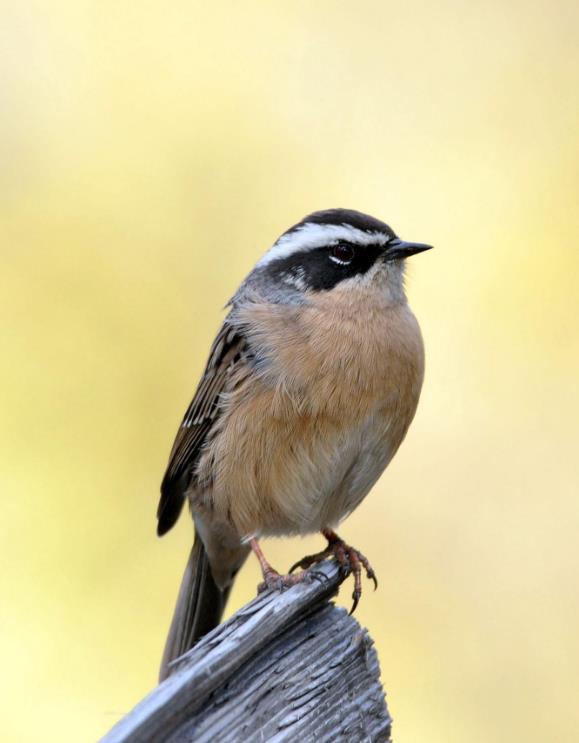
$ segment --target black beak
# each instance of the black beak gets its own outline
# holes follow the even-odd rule
[[[403,259],[416,254],[432,249],[433,246],[427,244],[404,241],[398,238],[391,239],[386,246],[385,256],[387,260],[392,260]]]

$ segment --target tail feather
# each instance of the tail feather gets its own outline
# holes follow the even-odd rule
[[[196,535],[182,581],[174,614],[165,647],[160,670],[160,682],[170,675],[169,665],[174,660],[186,652],[202,637],[220,623],[231,588],[231,584],[221,590],[214,581],[206,551],[201,538]]]

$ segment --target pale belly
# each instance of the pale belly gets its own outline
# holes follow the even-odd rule
[[[339,421],[330,421],[321,416],[291,420],[246,418],[244,426],[235,440],[224,437],[214,443],[212,462],[217,462],[211,487],[198,497],[197,505],[209,505],[214,518],[231,524],[240,538],[314,533],[324,528],[336,527],[365,497],[393,457],[405,434],[408,423],[392,418],[393,411],[380,407],[368,414],[359,422],[347,425]]]
[[[195,492],[190,494],[192,510],[243,539],[254,536],[305,534],[336,525],[357,507],[387,466],[403,440],[416,410],[423,376],[423,346],[418,326],[407,306],[385,307],[378,292],[372,312],[368,307],[368,294],[364,292],[362,307],[352,303],[350,291],[341,316],[337,314],[336,298],[325,308],[323,297],[304,308],[290,322],[285,313],[277,314],[276,308],[260,308],[260,316],[246,318],[268,331],[250,339],[259,356],[270,360],[258,373],[246,375],[223,396],[223,412],[216,423],[212,438],[199,462]],[[268,338],[261,348],[260,338]]]

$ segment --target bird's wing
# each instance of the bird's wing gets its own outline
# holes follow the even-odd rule
[[[157,534],[162,535],[172,528],[179,516],[184,503],[186,490],[189,486],[202,447],[212,426],[220,412],[220,397],[226,386],[227,381],[242,360],[247,343],[242,333],[225,320],[213,344],[207,365],[195,395],[187,410],[171,451],[169,462],[161,487],[161,496],[157,512],[158,525]]]

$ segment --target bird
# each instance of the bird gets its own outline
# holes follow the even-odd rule
[[[378,585],[368,558],[342,540],[335,530],[366,496],[397,452],[415,415],[424,378],[424,348],[420,327],[408,304],[404,286],[405,260],[433,246],[401,240],[385,222],[353,209],[336,208],[313,212],[284,232],[261,257],[226,306],[227,313],[210,350],[206,368],[177,433],[162,484],[157,516],[157,532],[160,537],[173,527],[188,500],[196,534],[182,581],[161,664],[160,681],[170,675],[172,662],[219,624],[236,574],[253,550],[264,576],[260,588],[282,589],[307,579],[313,565],[328,557],[336,556],[345,574],[354,573],[353,611],[362,593],[362,571]],[[280,574],[268,562],[258,542],[263,538],[319,533],[328,541],[325,550],[299,560],[288,573]]]

